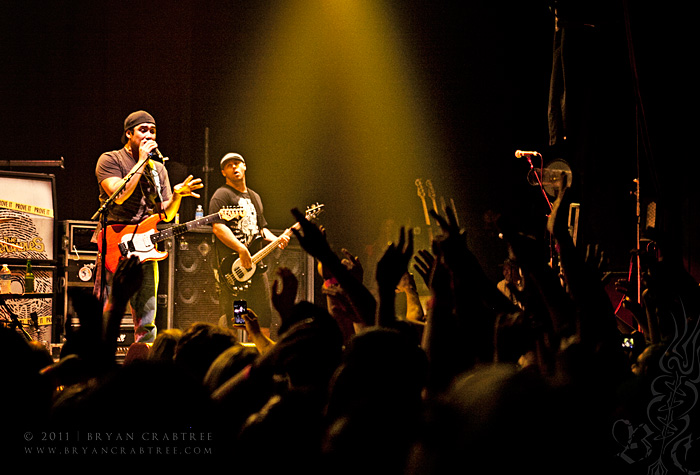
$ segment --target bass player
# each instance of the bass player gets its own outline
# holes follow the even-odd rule
[[[284,249],[290,241],[289,236],[283,234],[276,236],[269,228],[263,213],[263,205],[260,196],[246,185],[246,162],[242,155],[235,153],[227,153],[220,161],[221,172],[225,179],[225,183],[215,191],[210,200],[209,213],[213,214],[226,207],[237,207],[242,209],[243,217],[226,222],[216,222],[212,225],[216,243],[217,262],[221,263],[226,256],[236,253],[243,267],[250,270],[253,266],[251,250],[260,241],[268,243],[279,239],[279,249]],[[220,285],[219,304],[222,320],[225,316],[228,327],[232,322],[234,300],[239,299],[246,300],[249,307],[254,310],[261,327],[270,329],[271,336],[276,337],[280,322],[273,318],[268,275],[262,271],[255,272],[248,283],[231,283],[224,280],[220,268],[215,273]]]

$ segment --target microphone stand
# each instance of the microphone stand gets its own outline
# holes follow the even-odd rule
[[[205,146],[204,161],[205,161],[203,169],[202,169],[205,175],[204,188],[204,192],[203,194],[204,198],[204,202],[208,207],[209,199],[209,173],[214,169],[210,167],[209,162],[210,155],[209,154],[209,129],[207,126],[205,129]]]
[[[539,173],[535,170],[534,165],[529,154],[526,156],[531,170],[537,179],[538,185],[547,203],[550,213],[552,212],[553,206],[548,196],[543,183],[541,179],[541,174],[543,174],[543,162]],[[550,234],[549,238],[550,258],[550,266],[554,269],[555,261],[555,245],[552,237]],[[542,161],[542,157],[540,156],[540,157]]]
[[[106,301],[105,291],[106,287],[106,264],[105,259],[107,243],[106,236],[107,220],[108,212],[115,202],[117,196],[121,193],[128,183],[133,177],[148,161],[144,161],[142,165],[125,176],[123,182],[113,194],[109,197],[104,202],[91,218],[92,221],[97,221],[99,217],[101,220],[101,238],[102,242],[100,260],[100,299],[102,304],[102,308],[104,308]]]
[[[542,172],[543,165],[539,175],[535,169],[531,159],[529,155],[527,155],[527,159],[531,169],[536,177],[540,188],[543,195],[548,205],[550,212],[553,207],[548,197],[542,181],[540,175]]]

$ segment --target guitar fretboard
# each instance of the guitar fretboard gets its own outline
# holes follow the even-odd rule
[[[182,224],[175,225],[169,228],[163,230],[157,233],[152,234],[150,238],[152,243],[156,243],[185,233],[190,230],[215,222],[219,219],[219,214],[217,213]]]
[[[278,247],[282,240],[282,236],[287,236],[291,237],[292,233],[291,228],[290,228],[280,235],[278,238],[271,242],[252,257],[253,263],[257,263],[269,255],[272,251]]]

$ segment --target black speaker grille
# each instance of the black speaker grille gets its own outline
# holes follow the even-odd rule
[[[288,267],[296,277],[298,281],[297,301],[302,300],[309,300],[313,302],[313,298],[309,298],[309,293],[313,288],[313,271],[309,266],[309,261],[310,257],[297,245],[291,242],[288,247],[283,250],[276,250],[267,257],[268,272],[268,277],[271,286],[276,276],[276,270],[280,267]]]
[[[197,233],[191,232],[176,238],[174,251],[176,262],[174,273],[174,296],[172,300],[174,321],[172,326],[184,330],[196,322],[218,323],[219,318],[218,297],[218,284],[215,279],[213,270],[216,265],[216,258],[212,241],[212,234],[204,232]]]

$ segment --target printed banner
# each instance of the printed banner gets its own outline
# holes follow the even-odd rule
[[[0,208],[4,208],[17,211],[20,211],[36,215],[52,218],[54,217],[54,213],[53,209],[45,208],[33,205],[11,201],[3,199],[0,199]]]

